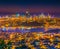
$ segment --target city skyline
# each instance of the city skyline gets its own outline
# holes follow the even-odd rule
[[[17,0],[19,1],[15,0],[4,0],[6,1],[2,0],[1,2],[0,0],[0,15],[3,14],[15,14],[16,12],[20,13],[24,13],[28,8],[31,13],[36,13],[34,14],[39,13],[49,13],[53,15],[58,15],[59,18],[60,14],[60,1],[54,0],[48,0],[50,1],[46,0]]]

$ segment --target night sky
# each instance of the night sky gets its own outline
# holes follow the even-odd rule
[[[9,14],[13,13],[20,12],[18,13],[25,12],[28,8],[30,12],[33,13],[42,13],[40,12],[47,13],[56,14],[60,15],[60,1],[58,0],[0,0],[0,14],[6,14],[11,13]]]

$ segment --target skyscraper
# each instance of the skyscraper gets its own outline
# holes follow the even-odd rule
[[[28,19],[30,16],[30,14],[28,10],[26,10],[26,14],[25,14]]]
[[[16,13],[16,17],[19,17],[19,13]]]

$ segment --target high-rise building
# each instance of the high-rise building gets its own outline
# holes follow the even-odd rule
[[[30,14],[28,10],[27,10],[25,15],[26,15],[27,18],[31,17],[30,16]]]
[[[51,15],[49,13],[48,16],[49,20],[51,17]]]
[[[20,14],[18,13],[16,13],[16,17],[19,17]]]

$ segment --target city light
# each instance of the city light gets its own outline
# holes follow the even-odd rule
[[[0,32],[1,36],[0,34],[0,40],[3,40],[5,45],[7,46],[4,48],[9,49],[9,48],[12,49],[16,49],[17,47],[20,48],[21,48],[21,47],[25,49],[26,47],[27,49],[27,47],[31,49],[35,49],[37,47],[43,49],[48,49],[48,46],[45,45],[55,46],[53,47],[57,49],[60,48],[59,44],[60,46],[59,41],[60,43],[60,35],[59,37],[60,33],[60,18],[56,17],[51,18],[53,17],[52,16],[48,14],[49,15],[46,15],[42,13],[38,15],[30,15],[29,11],[28,13],[27,11],[24,16],[23,14],[23,16],[19,14],[15,14],[14,16],[14,14],[10,15],[12,17],[9,17],[9,15],[5,16],[7,17],[2,17],[1,15],[0,20]],[[1,41],[0,41],[1,43],[3,42]],[[55,45],[56,44],[58,45]]]

